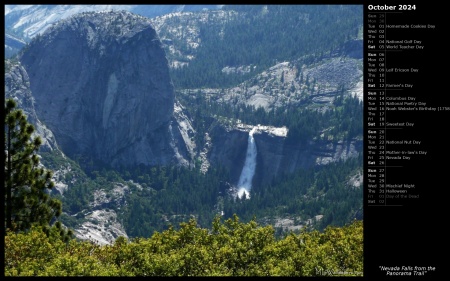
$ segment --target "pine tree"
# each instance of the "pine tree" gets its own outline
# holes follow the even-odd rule
[[[21,110],[16,108],[16,102],[12,99],[7,99],[5,107],[5,184],[5,228],[15,231],[24,231],[30,229],[32,225],[37,225],[44,226],[48,234],[50,230],[50,224],[55,217],[59,217],[62,212],[62,205],[61,201],[51,197],[49,193],[54,186],[52,179],[52,172],[39,167],[39,159],[37,152],[41,144],[40,137],[31,138],[34,131],[33,125],[28,123],[26,116]],[[66,240],[72,235],[72,231],[65,231],[62,227],[59,221],[52,228],[60,232],[61,236]]]

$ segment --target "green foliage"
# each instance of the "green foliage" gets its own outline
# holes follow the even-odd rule
[[[295,173],[282,176],[266,185],[252,188],[250,200],[243,200],[225,199],[223,208],[226,215],[236,213],[244,220],[248,221],[254,216],[261,218],[269,218],[300,217],[304,226],[307,219],[313,219],[317,215],[323,215],[322,219],[312,225],[321,231],[329,225],[342,226],[354,219],[358,210],[362,209],[363,190],[359,187],[353,188],[348,185],[349,176],[362,171],[362,156],[342,162],[332,163],[324,166],[306,170],[300,170]],[[275,236],[282,236],[281,232]]]
[[[92,194],[98,186],[89,178],[81,168],[79,164],[55,150],[50,152],[40,152],[42,164],[52,170],[63,170],[55,180],[65,183],[67,186],[63,196],[58,196],[63,203],[65,212],[73,213],[77,213],[84,209],[93,198]],[[61,219],[68,226],[68,217],[63,215],[62,214]],[[75,225],[73,219],[69,219],[73,228]]]
[[[119,208],[112,201],[108,207],[114,209],[118,216],[118,221],[123,225],[128,237],[149,237],[156,231],[161,231],[195,217],[199,225],[204,227],[210,225],[216,214],[224,211],[226,219],[235,213],[244,221],[248,222],[255,216],[261,219],[260,223],[267,223],[266,218],[300,217],[303,222],[318,215],[325,215],[313,228],[323,230],[327,225],[341,226],[352,220],[362,205],[362,189],[347,187],[348,176],[362,167],[362,158],[351,159],[310,170],[299,170],[287,175],[279,175],[269,184],[262,186],[256,183],[252,191],[251,200],[236,200],[228,194],[230,178],[229,171],[222,167],[216,166],[210,168],[206,174],[201,173],[197,167],[192,169],[172,166],[137,167],[133,169],[118,171],[102,168],[91,170],[87,176],[76,162],[51,153],[42,153],[42,162],[48,167],[55,169],[70,166],[70,171],[60,177],[69,187],[60,198],[64,205],[64,212],[68,214],[59,217],[66,226],[75,228],[82,222],[83,214],[87,212],[95,190],[103,189],[108,196],[117,182],[130,187],[130,192],[126,192],[122,201],[127,203]],[[290,130],[285,142],[295,144],[316,138],[315,142],[337,141],[345,138],[354,139],[362,136],[362,105],[357,98],[340,95],[336,98],[333,107],[324,113],[292,107],[268,112],[243,106],[236,107],[209,102],[201,95],[184,96],[183,103],[193,115],[193,125],[197,133],[197,144],[201,148],[205,140],[201,137],[213,127],[221,115],[231,120],[240,119],[249,124],[268,124],[276,126],[287,125]],[[280,238],[284,233],[278,228],[275,235]],[[356,128],[352,134],[348,128]],[[320,132],[325,136],[320,139]]]
[[[5,211],[6,215],[5,220],[5,224],[7,228],[17,231],[29,229],[32,224],[36,223],[40,225],[45,225],[50,223],[51,219],[55,216],[59,216],[61,212],[61,202],[52,198],[48,195],[47,190],[51,190],[54,184],[51,180],[52,175],[51,171],[46,171],[39,167],[39,159],[36,153],[41,145],[41,140],[39,137],[31,138],[35,128],[27,122],[26,117],[21,110],[16,109],[16,104],[14,100],[8,99],[5,105],[5,141],[4,150],[6,155],[5,168],[5,182],[6,192]]]
[[[244,81],[256,73],[268,68],[276,63],[312,54],[322,54],[337,50],[350,38],[356,38],[363,20],[362,7],[357,5],[333,5],[329,6],[319,5],[243,5],[227,5],[222,9],[236,11],[239,15],[230,17],[224,21],[207,21],[199,23],[199,31],[201,42],[188,66],[171,70],[171,75],[176,88],[229,87]],[[253,65],[257,66],[255,70],[246,74],[224,74],[221,70],[226,66],[243,66]],[[186,53],[183,49],[183,43],[179,45],[176,40],[172,40],[175,47]]]
[[[274,231],[271,226],[261,227],[253,220],[247,223],[241,223],[235,215],[222,223],[219,216],[213,221],[211,230],[198,227],[195,220],[180,224],[179,230],[169,229],[160,233],[156,231],[151,238],[136,238],[129,242],[120,236],[113,245],[100,246],[87,242],[72,240],[66,244],[55,236],[46,237],[40,228],[33,227],[29,233],[15,233],[8,231],[5,237],[5,276],[315,276],[332,274],[354,276],[361,275],[363,268],[363,228],[362,221],[355,221],[343,227],[327,227],[324,232],[303,232],[297,235],[291,234],[280,240],[274,239]]]
[[[190,169],[182,167],[168,166],[156,166],[152,167],[140,167],[127,172],[133,181],[140,184],[143,188],[132,187],[132,192],[126,195],[127,205],[122,208],[119,217],[127,231],[128,236],[133,237],[148,237],[155,231],[160,231],[166,229],[171,224],[177,225],[179,222],[186,221],[190,214],[196,215],[199,224],[205,226],[210,224],[215,215],[219,210],[214,211],[218,196],[225,191],[224,181],[229,178],[228,172],[224,169],[219,167],[210,169],[206,174],[201,173],[198,169]]]
[[[72,236],[72,232],[63,229],[60,222],[58,222],[50,228],[50,224],[55,218],[59,217],[62,211],[62,203],[58,200],[50,195],[50,192],[54,186],[52,179],[52,172],[39,167],[40,162],[37,153],[41,144],[41,139],[38,137],[31,138],[34,131],[33,125],[29,124],[24,113],[20,109],[16,109],[16,102],[12,99],[7,99],[5,106],[5,144],[4,148],[5,154],[5,196],[5,228],[15,231],[26,231],[33,225],[37,225],[45,227],[47,235],[52,228],[60,233],[62,238],[67,241]]]
[[[197,131],[199,136],[203,136],[204,134],[214,121],[222,117],[232,120],[239,120],[246,124],[260,124],[276,126],[285,126],[290,129],[286,141],[287,144],[296,144],[314,139],[321,141],[362,139],[363,127],[363,103],[355,96],[344,96],[342,90],[334,101],[333,106],[324,112],[298,106],[287,106],[267,111],[262,108],[256,108],[242,104],[238,105],[234,105],[231,103],[219,103],[211,101],[200,93],[196,93],[183,95],[179,95],[180,102],[187,108],[189,112],[195,112],[195,116],[192,116],[194,129]]]
[[[33,227],[28,233],[13,233],[8,231],[5,240],[5,276],[92,276],[99,275],[104,276],[113,275],[117,275],[118,271],[114,267],[107,264],[100,264],[97,257],[91,255],[100,247],[87,242],[80,242],[76,240],[71,240],[67,243],[61,239],[59,235],[53,231],[47,237],[41,227]]]
[[[308,170],[298,170],[288,175],[279,175],[269,184],[262,186],[256,183],[252,191],[252,200],[234,200],[228,193],[230,177],[229,171],[221,167],[211,167],[205,175],[196,168],[192,169],[172,166],[137,167],[131,170],[125,170],[118,172],[104,168],[100,171],[92,171],[89,179],[79,176],[74,184],[70,185],[62,199],[66,212],[73,215],[79,213],[87,208],[95,190],[102,189],[107,192],[114,186],[114,182],[122,182],[130,187],[130,192],[125,194],[124,201],[128,203],[116,212],[129,237],[150,237],[154,231],[162,231],[173,225],[186,221],[193,215],[201,226],[209,225],[216,214],[224,211],[226,219],[235,213],[244,221],[250,221],[254,215],[260,218],[289,217],[301,217],[303,222],[318,215],[325,215],[314,227],[322,230],[328,225],[342,226],[353,219],[358,210],[362,208],[362,188],[348,188],[348,176],[362,168],[362,158],[360,157]],[[214,125],[221,113],[231,120],[238,118],[249,124],[268,124],[276,126],[287,125],[290,129],[286,143],[298,145],[299,142],[308,142],[315,138],[318,143],[322,142],[362,138],[362,104],[357,98],[340,95],[336,98],[333,106],[324,113],[292,107],[285,110],[266,111],[242,106],[234,108],[225,104],[220,105],[207,101],[202,95],[194,95],[182,101],[193,115],[193,125],[197,133],[199,148],[205,140],[200,137]],[[75,219],[64,216],[61,220],[74,228]],[[283,235],[283,231],[277,231],[277,236]],[[128,181],[133,180],[140,188]]]

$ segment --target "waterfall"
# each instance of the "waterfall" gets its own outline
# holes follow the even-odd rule
[[[246,198],[250,198],[249,192],[252,186],[252,180],[255,172],[257,151],[255,141],[253,135],[258,127],[254,127],[249,133],[247,150],[245,162],[240,176],[237,188],[239,189],[237,194],[240,199],[246,193]]]

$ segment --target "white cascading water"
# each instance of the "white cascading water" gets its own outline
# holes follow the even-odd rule
[[[245,162],[240,176],[237,188],[238,188],[237,196],[241,199],[245,192],[245,194],[247,199],[249,199],[250,195],[249,193],[252,186],[252,180],[255,172],[257,151],[255,141],[253,135],[258,127],[254,127],[249,133],[247,151]]]

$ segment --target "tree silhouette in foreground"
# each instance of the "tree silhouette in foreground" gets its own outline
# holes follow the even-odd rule
[[[44,231],[48,234],[51,222],[62,213],[62,203],[58,200],[51,197],[49,192],[54,186],[52,179],[52,172],[40,167],[37,153],[42,142],[39,136],[33,138],[34,126],[27,122],[27,118],[23,111],[17,108],[16,102],[12,99],[7,99],[5,106],[5,145],[4,149],[5,157],[5,227],[16,232],[29,230],[32,225],[36,225],[43,226]],[[53,225],[60,233],[64,240],[68,240],[73,231],[66,231],[62,228],[61,223],[58,222]]]

